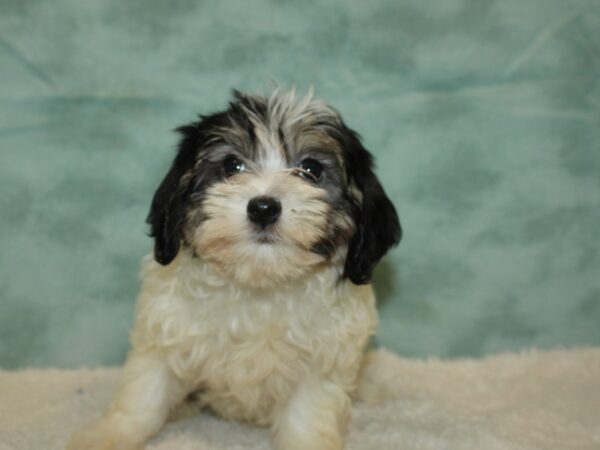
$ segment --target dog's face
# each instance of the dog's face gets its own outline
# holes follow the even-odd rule
[[[363,148],[356,133],[347,128],[336,111],[309,96],[297,100],[292,92],[276,92],[265,98],[235,92],[229,109],[178,129],[182,136],[177,156],[169,172],[156,192],[148,219],[155,242],[155,259],[162,264],[169,264],[183,245],[212,266],[218,273],[246,286],[264,288],[301,278],[320,266],[333,265],[340,268],[340,275],[357,284],[369,283],[374,266],[390,247],[400,240],[401,231],[396,212],[373,172],[371,155]]]

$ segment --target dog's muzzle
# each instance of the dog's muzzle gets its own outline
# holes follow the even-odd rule
[[[267,196],[259,196],[250,200],[247,206],[247,215],[249,220],[263,228],[265,228],[277,221],[281,214],[281,203],[275,198]]]

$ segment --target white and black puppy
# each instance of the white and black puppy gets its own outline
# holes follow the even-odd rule
[[[154,255],[144,259],[132,344],[119,390],[103,417],[71,438],[69,450],[138,449],[163,426],[171,411],[193,394],[193,399],[224,418],[270,426],[275,448],[282,450],[331,450],[343,448],[343,437],[367,344],[377,324],[374,294],[370,282],[373,268],[388,249],[400,240],[401,230],[396,212],[373,172],[372,156],[362,145],[357,134],[346,126],[335,110],[311,96],[298,98],[293,91],[276,91],[264,98],[235,92],[228,109],[179,128],[181,139],[175,161],[155,194],[148,219],[155,242]]]

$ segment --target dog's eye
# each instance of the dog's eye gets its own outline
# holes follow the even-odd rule
[[[316,160],[311,158],[308,158],[303,160],[299,166],[301,170],[299,173],[303,178],[309,179],[313,181],[320,181],[322,177],[323,167],[321,163]]]
[[[246,167],[243,161],[234,156],[230,156],[224,160],[223,165],[223,169],[225,177],[229,177],[245,170]]]

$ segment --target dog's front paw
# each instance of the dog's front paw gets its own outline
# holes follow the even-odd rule
[[[116,427],[107,420],[103,419],[73,434],[66,447],[67,450],[144,450],[144,444],[136,441],[125,435]]]

